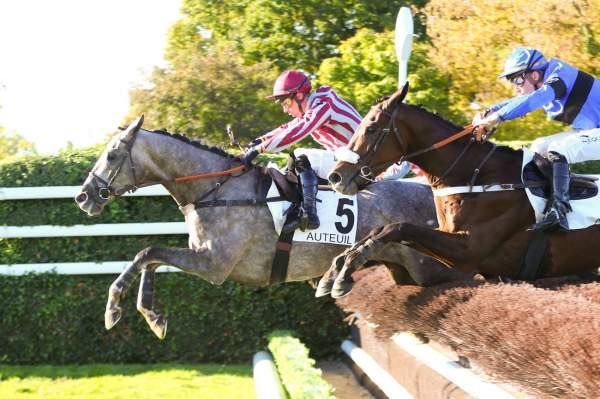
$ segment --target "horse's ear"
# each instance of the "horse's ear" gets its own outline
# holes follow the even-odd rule
[[[129,125],[126,129],[122,134],[123,140],[127,141],[138,132],[142,125],[144,120],[144,115],[142,114],[135,120],[131,123]]]
[[[405,98],[408,92],[409,86],[409,82],[407,81],[402,88],[395,92],[388,100],[388,102],[386,108],[389,112],[390,111],[395,108],[397,104],[401,103]]]

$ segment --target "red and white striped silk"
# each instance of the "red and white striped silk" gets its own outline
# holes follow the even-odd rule
[[[359,113],[347,102],[338,96],[330,86],[322,86],[309,96],[306,113],[300,118],[296,118],[288,123],[284,124],[262,136],[262,147],[264,151],[273,152],[282,151],[310,134],[318,142],[328,150],[333,152],[337,148],[348,144],[354,132],[362,119]]]

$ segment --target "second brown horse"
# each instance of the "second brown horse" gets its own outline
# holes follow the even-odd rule
[[[467,272],[476,271],[486,276],[504,276],[518,279],[532,235],[527,229],[535,221],[534,213],[523,188],[507,191],[449,194],[434,197],[439,227],[435,229],[407,223],[396,223],[377,228],[339,257],[325,277],[333,287],[332,296],[341,296],[348,292],[352,285],[351,272],[364,265],[366,258],[391,242],[402,243],[436,259],[449,266]],[[436,190],[449,187],[506,183],[521,184],[522,151],[500,146],[495,148],[491,142],[475,143],[470,133],[448,143],[462,128],[450,123],[418,106],[402,103],[409,86],[402,89],[374,106],[363,120],[349,144],[349,149],[360,156],[358,163],[338,162],[329,177],[334,189],[345,194],[355,193],[368,183],[370,176],[375,176],[393,163],[407,156],[425,172],[432,189]],[[600,226],[596,225],[585,229],[552,232],[540,264],[538,277],[561,276],[596,270],[600,264],[600,248],[594,245],[600,241]]]

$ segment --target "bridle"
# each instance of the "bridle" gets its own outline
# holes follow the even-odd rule
[[[352,182],[357,176],[367,181],[373,181],[373,169],[377,170],[379,168],[385,165],[385,163],[378,164],[373,167],[368,166],[373,158],[388,135],[393,132],[396,139],[401,148],[405,148],[398,128],[395,123],[396,115],[398,108],[396,107],[392,113],[389,112],[379,107],[373,107],[376,111],[388,117],[389,119],[387,126],[378,128],[375,132],[369,133],[368,128],[367,129],[367,134],[372,134],[376,134],[375,142],[372,149],[370,150],[365,158],[360,157],[357,163],[359,164],[359,168],[355,175],[351,179]]]
[[[132,139],[128,141],[122,139],[118,140],[126,145],[125,146],[127,157],[123,157],[115,170],[105,179],[96,174],[94,170],[90,171],[89,174],[92,178],[92,184],[98,195],[101,202],[105,202],[112,196],[118,196],[128,192],[134,192],[142,185],[136,185],[137,178],[131,153],[133,145],[137,136],[137,130],[134,130]],[[128,160],[132,177],[134,183],[117,190],[113,186],[114,181],[118,176],[126,160]],[[98,185],[99,181],[103,186]]]
[[[373,181],[373,171],[385,166],[387,162],[376,165],[373,168],[368,166],[384,141],[392,131],[401,149],[406,149],[398,128],[395,122],[399,107],[397,105],[392,113],[379,107],[373,107],[376,111],[388,117],[390,122],[384,127],[378,128],[375,132],[377,135],[373,147],[364,159],[361,156],[357,162],[360,169],[349,179],[353,181],[357,176],[367,181]],[[438,149],[467,135],[473,135],[476,128],[469,124],[463,130],[435,143],[429,147],[406,154],[399,159],[396,163],[400,163],[431,151]],[[473,136],[454,161],[449,167],[432,185],[432,186],[438,183],[446,177],[454,168],[466,153],[475,140]],[[476,178],[481,168],[496,149],[495,143],[491,150],[475,170],[471,179],[472,183]],[[366,134],[369,134],[369,127]]]
[[[120,139],[120,142],[125,144],[127,156],[123,157],[116,169],[105,179],[96,174],[94,170],[90,171],[89,174],[92,178],[91,183],[97,194],[100,203],[106,202],[112,196],[119,196],[129,192],[134,192],[139,188],[155,185],[169,183],[181,183],[189,181],[222,176],[230,177],[233,173],[240,172],[245,173],[254,167],[247,168],[243,165],[226,169],[227,170],[178,177],[171,179],[137,183],[136,171],[131,152],[139,130],[137,129],[132,132],[132,137],[129,141]],[[113,188],[113,183],[121,171],[126,160],[128,159],[133,183],[118,189]],[[220,187],[225,181],[217,183],[215,188],[211,192]]]

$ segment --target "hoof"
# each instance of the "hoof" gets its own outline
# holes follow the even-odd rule
[[[355,270],[359,269],[362,266],[366,263],[367,263],[368,259],[364,255],[363,253],[359,253],[355,256],[350,256],[346,258],[346,262],[344,265],[344,267]]]
[[[315,293],[315,297],[321,297],[329,295],[331,293],[335,280],[334,278],[328,278],[324,277],[322,278],[321,278],[316,289]]]
[[[331,292],[331,297],[336,298],[341,298],[349,294],[353,287],[354,282],[345,280],[343,281],[336,281],[333,286]]]
[[[161,315],[150,324],[150,326],[152,330],[158,338],[162,340],[165,338],[167,330],[167,320]]]
[[[117,308],[107,309],[105,313],[105,327],[108,331],[109,330],[121,319],[122,313],[120,307],[115,307]]]

